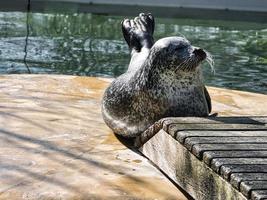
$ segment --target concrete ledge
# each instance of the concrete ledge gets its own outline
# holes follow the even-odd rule
[[[267,0],[239,0],[233,1],[229,0],[225,1],[215,1],[203,0],[199,1],[195,0],[185,1],[180,0],[156,1],[129,1],[115,0],[117,1],[99,0],[31,0],[31,10],[34,12],[46,11],[44,12],[89,12],[99,14],[108,14],[124,16],[134,16],[141,12],[152,12],[155,16],[160,17],[194,18],[199,19],[213,19],[245,21],[266,22],[267,12]],[[13,0],[12,3],[4,0],[0,0],[0,10],[7,11],[13,11],[15,10],[26,11],[28,0]]]
[[[108,5],[115,5],[119,6],[123,5],[138,6],[143,6],[166,7],[174,7],[178,8],[181,7],[185,8],[208,9],[229,10],[244,11],[248,11],[267,12],[267,0],[234,0],[236,1],[228,0],[220,1],[198,0],[189,0],[185,1],[181,0],[168,0],[164,1],[156,0],[138,0],[134,1],[126,0],[111,0],[113,1],[107,0],[56,0],[56,2],[65,3],[91,4]],[[32,2],[42,2],[45,0],[32,0]],[[55,2],[55,0],[46,0],[46,2]]]

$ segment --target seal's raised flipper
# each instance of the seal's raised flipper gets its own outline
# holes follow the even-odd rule
[[[140,13],[138,17],[134,17],[136,18],[130,20],[125,18],[122,22],[122,29],[123,35],[130,49],[132,49],[138,52],[140,52],[142,48],[146,48],[150,49],[153,45],[154,42],[153,37],[154,27],[155,25],[153,15],[149,14]]]

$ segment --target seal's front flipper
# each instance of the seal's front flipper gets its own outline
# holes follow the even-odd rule
[[[150,14],[146,14],[142,13],[138,15],[140,16],[134,18],[134,20],[124,19],[122,22],[122,29],[123,35],[130,49],[132,49],[138,52],[140,52],[142,48],[146,48],[150,49],[153,45],[154,42],[153,37],[154,27],[155,25],[153,16]]]
[[[209,113],[211,112],[212,108],[211,99],[209,94],[205,86],[204,87],[204,94],[207,102]]]

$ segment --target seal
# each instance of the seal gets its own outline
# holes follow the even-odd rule
[[[122,29],[123,35],[131,51],[131,60],[127,71],[113,81],[109,87],[105,91],[102,102],[102,113],[105,123],[117,134],[124,137],[135,137],[139,135],[155,122],[165,117],[179,117],[196,116],[201,117],[208,116],[211,111],[211,100],[207,90],[204,84],[200,64],[207,56],[204,50],[191,45],[189,41],[183,37],[168,37],[161,39],[154,43],[153,35],[154,29],[154,19],[152,15],[143,13],[131,20],[125,18],[122,22]]]

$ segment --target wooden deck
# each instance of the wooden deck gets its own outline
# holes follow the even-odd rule
[[[210,117],[208,118],[167,118],[160,121],[149,129],[140,137],[136,141],[136,145],[143,154],[151,160],[175,182],[188,192],[190,195],[196,199],[267,199],[267,117]]]

